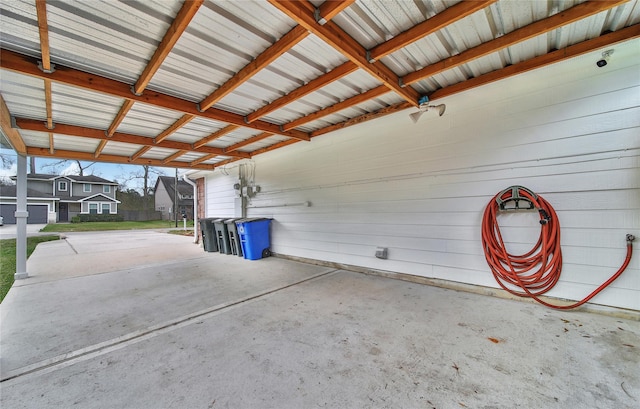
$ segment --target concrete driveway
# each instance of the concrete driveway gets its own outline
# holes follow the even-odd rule
[[[15,224],[6,224],[0,227],[0,240],[5,239],[9,239],[16,238],[17,234],[17,228]],[[45,224],[27,224],[27,237],[38,235],[42,235],[55,234],[57,233],[42,233],[39,231],[47,225]]]
[[[40,244],[28,262],[29,278],[16,283],[2,304],[1,353],[1,406],[8,408],[343,408],[636,408],[640,400],[640,321],[583,312],[558,312],[538,305],[461,292],[291,261],[274,257],[255,261],[203,251],[191,238],[150,231],[102,233],[69,233],[66,240]]]

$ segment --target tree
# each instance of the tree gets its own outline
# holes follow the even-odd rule
[[[146,210],[151,210],[153,207],[152,199],[154,186],[158,176],[163,176],[164,174],[162,170],[148,165],[141,165],[138,169],[118,179],[121,185],[129,185],[129,182],[136,182],[142,185],[139,189],[142,193],[143,209]]]
[[[64,166],[69,167],[69,164],[74,164],[78,167],[73,171],[79,176],[85,176],[85,170],[96,164],[96,162],[92,162],[88,164],[79,160],[62,159],[64,160],[57,161],[43,166],[41,168],[51,168],[58,175],[62,170],[61,168]]]

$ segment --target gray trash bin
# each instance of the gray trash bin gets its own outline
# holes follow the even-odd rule
[[[240,241],[238,234],[236,223],[244,219],[238,218],[230,219],[224,221],[227,225],[231,253],[240,257],[243,257],[242,247]]]
[[[216,239],[215,227],[213,222],[216,218],[204,218],[200,220],[200,227],[203,241],[203,245],[204,251],[209,252],[218,252],[218,247]]]
[[[229,240],[227,224],[224,222],[228,219],[216,219],[212,222],[214,223],[215,233],[216,240],[219,252],[225,254],[232,254]]]

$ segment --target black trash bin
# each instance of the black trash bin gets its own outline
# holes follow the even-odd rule
[[[204,218],[200,220],[200,225],[203,242],[204,251],[209,252],[218,252],[218,247],[216,239],[215,227],[213,222],[216,218]]]
[[[215,230],[215,236],[219,252],[225,254],[232,254],[229,240],[227,224],[225,223],[227,219],[215,219],[213,222]]]
[[[236,255],[243,258],[243,253],[242,248],[238,234],[236,223],[244,220],[240,218],[235,218],[233,219],[229,219],[225,221],[227,228],[229,239],[231,254]]]

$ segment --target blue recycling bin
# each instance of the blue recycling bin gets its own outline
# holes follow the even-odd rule
[[[257,260],[271,255],[269,230],[271,219],[260,218],[240,219],[236,224],[244,258],[250,260]]]

